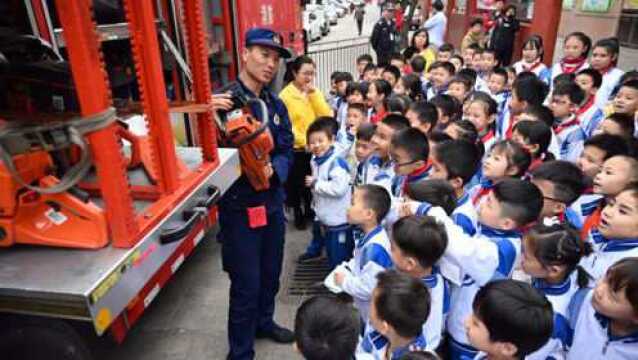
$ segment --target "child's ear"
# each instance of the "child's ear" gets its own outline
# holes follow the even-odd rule
[[[558,276],[564,273],[566,269],[565,266],[557,265],[551,265],[546,268],[551,276]]]
[[[506,176],[513,176],[517,175],[520,171],[520,169],[516,166],[508,166],[505,173]]]
[[[456,190],[457,189],[463,188],[464,185],[463,180],[459,177],[456,177],[449,179],[449,182],[452,187]]]
[[[493,115],[490,115],[488,119],[488,123],[491,124],[495,122],[496,118],[496,114],[491,114]]]
[[[554,201],[554,204],[552,208],[552,212],[557,215],[564,213],[566,210],[566,205],[563,203],[561,203]]]
[[[504,230],[513,230],[517,228],[518,228],[518,226],[517,222],[513,220],[514,219],[507,217],[505,217],[501,219],[501,228]]]
[[[418,264],[416,259],[412,257],[407,257],[407,270],[412,270],[416,268],[417,264]]]
[[[533,144],[529,145],[525,145],[529,152],[533,154],[537,153],[539,151],[540,147],[538,144]]]
[[[514,358],[516,355],[518,351],[517,346],[512,343],[508,342],[498,342],[496,345],[499,353],[504,357],[509,358]]]

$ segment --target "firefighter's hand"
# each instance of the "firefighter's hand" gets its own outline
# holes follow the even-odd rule
[[[306,176],[305,179],[305,186],[308,187],[312,187],[314,185],[315,179],[313,176]]]
[[[227,111],[232,109],[233,105],[233,103],[231,99],[233,95],[229,92],[226,93],[218,94],[213,94],[211,97],[211,104],[214,110],[222,110]]]
[[[334,283],[341,287],[342,286],[346,275],[344,273],[337,271],[336,271],[334,275]]]
[[[273,176],[274,172],[274,170],[272,165],[273,164],[269,162],[264,168],[264,172],[266,177],[269,179]]]

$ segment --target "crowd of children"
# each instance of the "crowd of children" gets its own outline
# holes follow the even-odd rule
[[[312,191],[315,220],[312,244],[299,261],[311,261],[325,249],[332,271],[324,283],[335,293],[345,293],[353,299],[353,305],[337,296],[318,296],[300,306],[296,320],[297,348],[306,359],[623,359],[638,359],[638,150],[636,128],[638,105],[638,72],[618,70],[619,44],[615,37],[594,42],[580,31],[564,38],[564,57],[550,67],[543,65],[543,38],[532,34],[524,43],[520,60],[511,67],[500,67],[497,52],[485,46],[480,20],[473,22],[458,54],[450,43],[441,46],[436,54],[428,48],[427,32],[417,31],[407,51],[391,56],[390,65],[377,67],[368,54],[358,58],[355,80],[334,84],[333,117],[317,117],[306,132],[312,172],[303,182]],[[341,82],[349,77],[333,76]]]

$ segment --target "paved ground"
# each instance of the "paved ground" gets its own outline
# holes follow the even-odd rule
[[[122,346],[104,345],[102,360],[175,360],[224,359],[227,352],[226,322],[227,318],[229,281],[227,275],[221,269],[220,252],[221,248],[213,237],[202,242],[189,261],[185,262],[168,286],[163,290],[136,326],[132,330]],[[300,296],[287,296],[287,284],[293,268],[293,261],[305,248],[309,239],[309,232],[300,232],[290,227],[287,237],[285,262],[282,278],[282,289],[278,297],[275,317],[277,322],[288,327],[292,327],[296,309],[304,299]],[[290,345],[279,345],[260,339],[256,345],[257,359],[262,360],[301,359]]]

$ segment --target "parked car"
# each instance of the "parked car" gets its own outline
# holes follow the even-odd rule
[[[346,13],[348,9],[348,6],[337,0],[328,0],[328,4],[329,4],[335,7],[339,16],[339,17],[343,17]]]
[[[326,15],[329,21],[330,26],[331,25],[336,25],[338,21],[339,18],[338,13],[334,6],[330,5],[326,5],[325,10]]]
[[[321,39],[322,33],[321,25],[320,21],[315,13],[307,10],[303,11],[303,27],[306,32],[308,41],[310,42]]]

